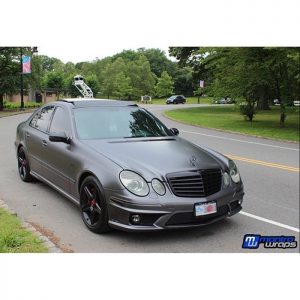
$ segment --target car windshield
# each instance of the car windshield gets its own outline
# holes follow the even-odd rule
[[[137,107],[91,107],[87,108],[80,108],[74,109],[74,114],[76,127],[79,139],[99,139],[122,138],[156,137],[170,136],[172,135],[166,126],[148,112]]]
[[[172,96],[168,99],[171,100],[172,100],[176,98],[176,96]]]

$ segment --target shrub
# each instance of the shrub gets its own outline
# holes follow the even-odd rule
[[[245,119],[251,121],[251,123],[253,119],[255,114],[256,114],[255,106],[255,102],[251,102],[249,101],[247,102],[243,102],[239,104],[239,109],[241,114],[244,115]]]
[[[4,104],[4,108],[8,110],[15,110],[20,108],[20,102],[6,102],[5,100]],[[24,102],[24,108],[36,108],[41,106],[42,104],[43,103],[31,102]]]

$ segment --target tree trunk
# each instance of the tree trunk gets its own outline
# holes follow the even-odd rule
[[[3,94],[0,94],[0,111],[3,111],[3,105],[4,107],[3,100]]]
[[[280,126],[282,126],[282,128],[285,124],[286,117],[287,117],[285,113],[286,111],[285,112],[285,107],[284,103],[281,103],[280,106]]]
[[[269,107],[268,99],[260,99],[257,104],[257,110],[270,110],[270,105]]]

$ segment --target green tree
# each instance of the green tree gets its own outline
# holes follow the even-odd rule
[[[157,77],[159,77],[163,71],[167,71],[170,76],[175,77],[177,72],[179,71],[178,65],[176,62],[172,62],[171,60],[167,58],[165,52],[159,49],[151,48],[149,49],[142,48],[138,49],[138,54],[145,56],[149,62],[151,70]]]
[[[18,57],[19,54],[17,49],[15,48],[1,47],[0,50],[0,111],[4,110],[3,109],[3,102],[4,94],[12,94],[18,90],[20,83],[20,67],[19,63],[20,57]]]
[[[159,78],[155,88],[156,89],[156,93],[158,97],[165,97],[170,96],[173,92],[174,87],[174,83],[171,76],[165,71],[163,71],[160,78]]]
[[[43,86],[46,90],[47,88],[56,89],[57,91],[57,97],[58,99],[60,94],[64,89],[64,76],[62,72],[53,70],[53,71],[47,73],[44,79],[43,84]]]
[[[102,83],[101,90],[102,93],[108,97],[108,99],[113,95],[116,90],[116,79],[118,74],[125,71],[126,66],[124,61],[123,58],[119,57],[114,62],[107,65],[104,71],[104,79]]]
[[[179,59],[181,64],[191,66],[201,79],[207,78],[208,87],[207,90],[210,95],[221,97],[227,96],[246,99],[250,107],[256,101],[258,109],[269,109],[269,102],[276,98],[280,100],[281,106],[281,112],[280,121],[284,124],[285,116],[285,112],[284,107],[294,99],[298,99],[300,94],[299,88],[300,48],[257,47],[245,48],[238,47],[232,48],[194,48],[174,47],[169,50],[170,54]]]
[[[52,71],[59,67],[63,67],[63,63],[62,61],[58,59],[53,57],[49,57],[45,55],[39,55],[39,61],[40,59],[42,65],[42,69],[48,72]]]
[[[195,84],[194,83],[195,79],[194,78],[193,70],[192,68],[187,66],[188,67],[178,68],[178,70],[173,78],[174,82],[174,90],[175,94],[182,94],[186,96],[192,96],[194,91]],[[199,85],[199,80],[196,80],[197,82],[196,86],[198,87]]]
[[[100,87],[97,76],[95,75],[87,75],[85,81],[86,79],[86,84],[92,89],[94,97],[97,97],[97,94],[100,93]]]
[[[132,98],[137,99],[138,99],[143,95],[151,95],[154,91],[155,80],[156,76],[151,72],[151,68],[149,62],[145,56],[140,56],[138,60],[136,61],[129,62],[126,67],[125,75],[129,77],[131,80],[133,90],[132,93]]]
[[[127,98],[129,99],[132,94],[133,89],[132,87],[130,78],[126,76],[122,71],[121,73],[117,74],[116,79],[116,89],[115,94],[119,99],[123,98]]]
[[[135,61],[139,59],[140,54],[133,50],[123,50],[123,51],[119,53],[112,56],[112,61],[114,61],[118,59],[118,58],[122,58],[122,59],[124,62]]]

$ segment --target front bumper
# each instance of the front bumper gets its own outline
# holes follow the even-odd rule
[[[205,226],[231,216],[239,212],[242,208],[242,204],[244,193],[242,183],[239,186],[226,192],[223,190],[213,195],[203,198],[188,198],[178,197],[170,193],[164,196],[151,201],[145,201],[138,199],[140,201],[133,201],[120,193],[107,192],[108,199],[109,223],[111,227],[127,231],[155,231],[169,229],[194,227]],[[212,214],[198,217],[194,216],[194,207],[196,203],[202,203],[214,201],[217,203],[217,212]],[[139,215],[140,219],[139,224],[134,224],[132,219],[134,215]]]

